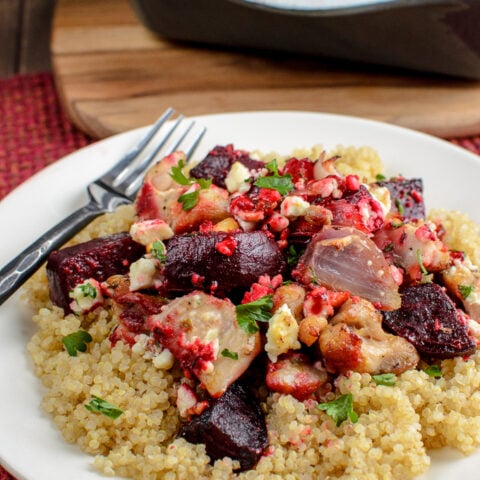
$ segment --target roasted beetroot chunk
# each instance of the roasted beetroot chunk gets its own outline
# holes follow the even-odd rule
[[[143,246],[133,241],[128,233],[119,233],[98,238],[71,247],[67,247],[53,252],[49,255],[46,267],[51,299],[54,304],[64,309],[65,312],[70,312],[70,303],[69,292],[77,285],[90,278],[102,282],[114,274],[124,274],[128,272],[130,264],[142,256],[145,250]]]
[[[276,242],[261,231],[249,232],[210,232],[191,235],[175,236],[168,242],[166,262],[164,271],[167,291],[191,291],[196,289],[228,292],[237,288],[247,288],[262,275],[274,276],[283,273],[285,269],[285,262],[281,252]]]
[[[217,146],[207,154],[203,160],[190,171],[191,176],[198,179],[203,178],[207,179],[212,178],[212,182],[219,187],[225,188],[225,179],[229,172],[232,165],[237,161],[241,163],[250,170],[257,170],[266,166],[263,162],[252,159],[246,151],[234,149],[233,145],[230,144],[226,146]]]
[[[377,182],[379,186],[386,187],[390,192],[392,204],[392,211],[397,213],[402,216],[405,220],[424,219],[425,217],[425,207],[423,199],[423,184],[422,179],[406,179],[402,177]]]
[[[207,453],[213,462],[226,456],[239,461],[241,470],[247,470],[253,468],[260,458],[268,444],[266,425],[263,413],[255,398],[241,385],[235,383],[227,390],[223,396],[213,402],[210,407],[198,416],[193,418],[181,428],[180,435],[188,441],[195,444],[201,443],[205,444]]]
[[[402,305],[400,309],[386,312],[382,312],[384,328],[405,339],[414,345],[421,355],[432,358],[448,358],[471,355],[476,351],[476,345],[474,339],[469,336],[467,325],[451,300],[439,285],[432,283],[428,283],[410,286],[404,289],[402,297]]]

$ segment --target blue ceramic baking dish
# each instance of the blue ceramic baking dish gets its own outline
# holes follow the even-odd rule
[[[317,56],[396,67],[480,80],[480,0],[362,0],[137,0],[130,0],[135,11],[146,27],[165,38],[177,41],[199,42],[206,44]]]

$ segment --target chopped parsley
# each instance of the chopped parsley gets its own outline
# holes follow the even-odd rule
[[[122,410],[97,396],[93,395],[92,399],[89,403],[84,405],[87,410],[91,412],[96,412],[101,413],[110,418],[115,419],[119,417],[123,412]]]
[[[177,183],[185,186],[189,185],[193,182],[190,178],[186,177],[184,173],[183,174],[183,169],[185,166],[185,164],[183,160],[179,160],[177,166],[172,167],[170,172],[169,174],[172,179]]]
[[[404,209],[403,204],[402,204],[400,199],[397,198],[395,201],[395,204],[398,211],[400,215],[403,215],[404,213]]]
[[[339,426],[345,421],[349,418],[353,424],[358,421],[358,414],[354,411],[353,406],[353,394],[345,394],[332,401],[324,403],[318,404],[317,408],[324,411],[335,421],[337,426]]]
[[[441,368],[437,365],[430,365],[424,369],[425,373],[431,377],[436,378],[440,378],[442,377],[442,373]]]
[[[166,259],[166,249],[165,245],[162,241],[158,240],[157,240],[152,243],[152,244],[150,252],[153,257],[158,260],[162,263],[165,263]]]
[[[63,337],[62,342],[66,350],[70,356],[77,356],[77,352],[85,352],[87,349],[87,344],[93,341],[91,336],[88,332],[83,330],[79,330]]]
[[[382,181],[386,179],[386,176],[380,173],[375,176],[377,177],[375,177],[377,182]]]
[[[419,249],[416,251],[417,259],[421,272],[425,275],[428,275],[428,272],[423,263],[422,254],[421,256],[421,252]]]
[[[292,244],[291,244],[287,252],[287,264],[290,266],[294,266],[297,264],[299,259],[303,253],[305,249],[301,249],[297,250],[297,248]]]
[[[266,295],[259,299],[249,303],[237,305],[236,308],[237,321],[240,327],[248,334],[254,334],[260,329],[256,321],[264,322],[268,322],[271,317],[271,310],[273,307],[272,295]]]
[[[272,161],[266,164],[266,168],[273,174],[268,176],[260,177],[255,181],[254,185],[261,188],[267,188],[277,190],[281,195],[285,195],[294,189],[294,185],[290,174],[284,175],[279,174],[278,166],[276,160],[272,160]]]
[[[462,299],[467,299],[474,289],[474,286],[472,285],[458,285],[458,289],[461,295]]]
[[[383,252],[387,253],[393,251],[394,247],[393,241],[392,243],[391,241],[390,243],[386,245],[383,249]]]
[[[87,298],[88,297],[94,299],[97,297],[97,290],[94,285],[88,281],[85,282],[77,286],[83,296]]]
[[[392,386],[396,385],[396,375],[392,373],[386,373],[382,374],[372,375],[372,378],[377,385]]]
[[[169,174],[172,179],[177,183],[184,186],[190,186],[188,185],[198,184],[200,188],[191,192],[188,192],[182,195],[178,198],[178,202],[182,203],[182,209],[186,211],[190,210],[197,204],[200,192],[200,190],[207,189],[212,185],[212,179],[206,179],[202,178],[198,179],[193,179],[185,176],[183,172],[184,163],[183,160],[179,160],[178,164],[172,168]]]
[[[226,348],[221,351],[221,355],[228,358],[235,360],[239,360],[239,356],[237,352],[230,351],[230,350]]]

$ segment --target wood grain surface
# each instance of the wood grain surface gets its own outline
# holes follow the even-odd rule
[[[62,102],[73,122],[93,137],[100,138],[153,122],[166,107],[170,106],[187,115],[194,115],[233,111],[272,110],[302,110],[346,114],[376,119],[420,130],[444,137],[478,134],[480,130],[480,82],[448,78],[362,65],[358,65],[273,53],[221,49],[199,45],[173,43],[146,30],[136,17],[127,0],[58,0],[53,22],[52,49],[53,71]]]

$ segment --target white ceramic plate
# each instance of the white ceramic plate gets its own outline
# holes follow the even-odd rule
[[[320,143],[329,148],[338,145],[370,145],[376,148],[387,167],[387,174],[423,177],[425,185],[425,198],[427,207],[441,207],[464,210],[480,224],[480,190],[477,185],[480,174],[480,158],[454,145],[417,132],[372,121],[342,116],[300,112],[259,112],[226,114],[198,117],[198,122],[208,127],[208,132],[197,153],[198,159],[210,148],[218,144],[232,143],[239,148],[288,153],[295,147],[310,146]],[[91,467],[92,458],[64,441],[50,419],[40,408],[42,388],[32,371],[32,365],[26,350],[26,345],[33,331],[30,314],[19,302],[16,294],[0,308],[0,462],[16,476],[30,480],[63,480],[70,477],[79,480],[97,480],[104,478]],[[102,173],[129,147],[142,135],[142,128],[100,142],[79,151],[50,166],[29,180],[0,202],[0,216],[2,228],[0,255],[0,264],[4,264],[44,231],[86,201],[85,187],[89,181]],[[424,479],[447,480],[458,478],[465,480],[477,479],[480,466],[480,453],[465,458],[454,452],[443,450],[435,453],[431,469]]]

